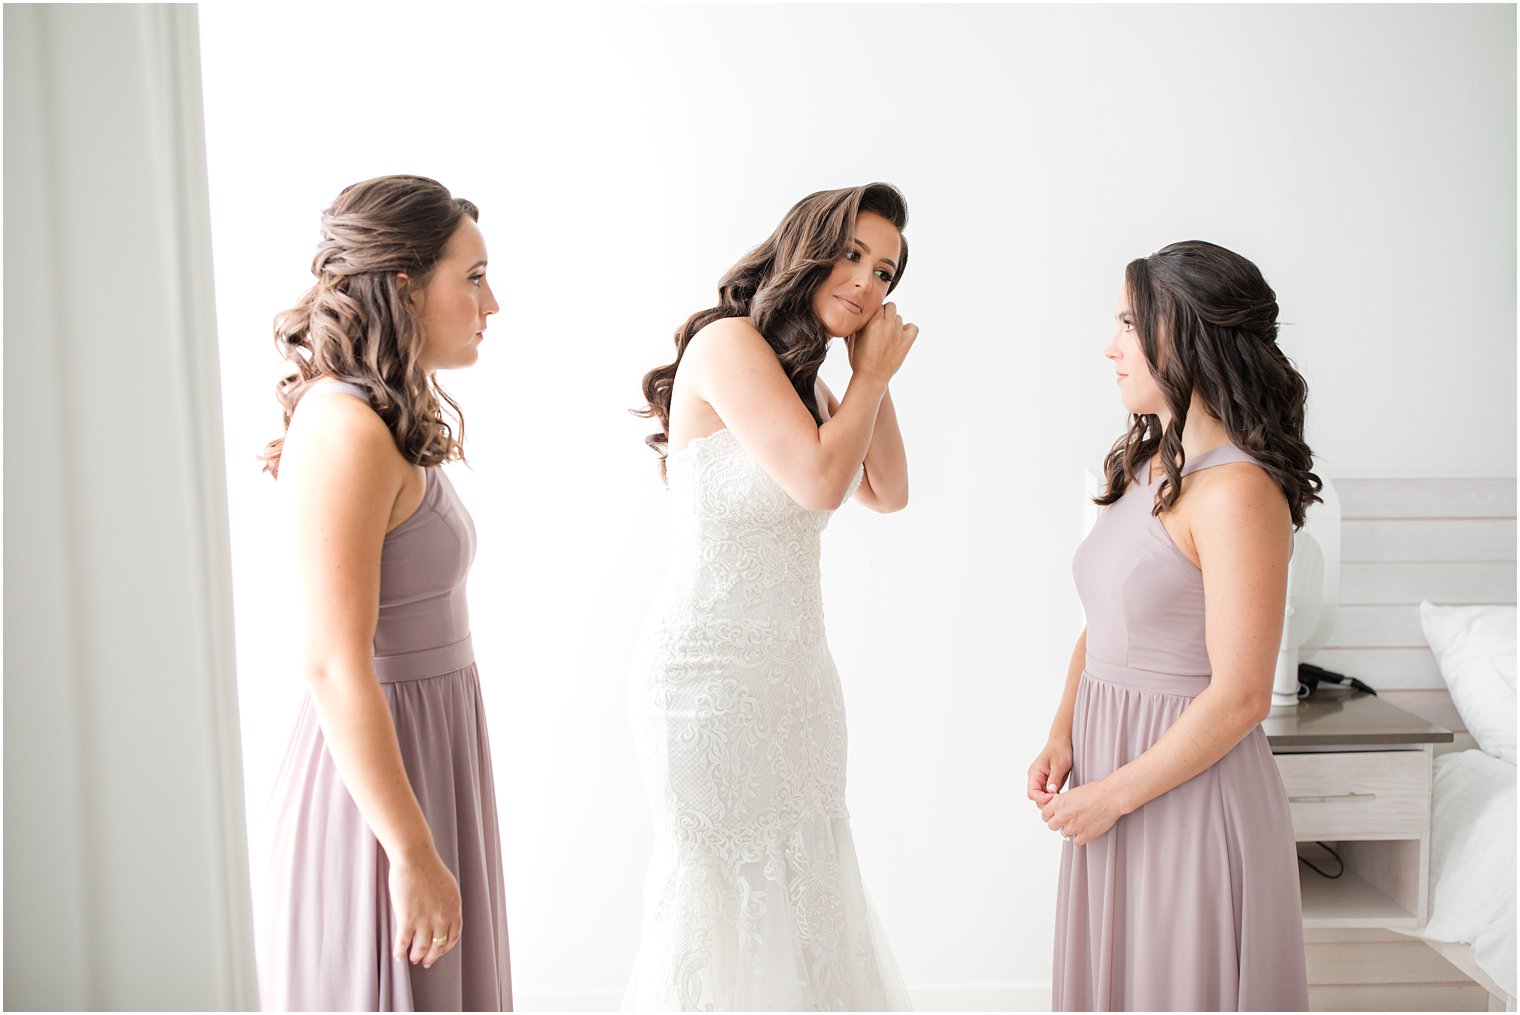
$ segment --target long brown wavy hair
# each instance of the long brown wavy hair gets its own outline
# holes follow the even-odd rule
[[[675,334],[676,360],[646,373],[641,386],[648,405],[634,414],[659,420],[660,430],[644,439],[660,456],[663,470],[668,442],[669,415],[674,379],[687,346],[700,329],[723,318],[748,317],[775,352],[800,399],[821,427],[822,419],[815,395],[816,376],[826,357],[829,335],[812,308],[813,296],[851,246],[856,219],[861,212],[872,212],[892,223],[901,235],[909,216],[903,195],[891,185],[877,182],[858,187],[815,192],[793,205],[771,236],[725,273],[718,283],[718,305],[692,315]],[[907,240],[902,238],[900,265],[887,289],[890,294],[902,277],[908,261]]]
[[[1228,249],[1203,241],[1185,241],[1129,263],[1124,276],[1141,346],[1171,416],[1164,429],[1155,414],[1133,414],[1129,428],[1116,442],[1105,459],[1106,491],[1094,501],[1103,506],[1122,497],[1138,467],[1159,452],[1164,473],[1153,514],[1171,508],[1180,495],[1185,456],[1181,438],[1195,390],[1207,411],[1222,422],[1231,441],[1258,460],[1285,493],[1295,529],[1302,526],[1308,505],[1320,500],[1321,479],[1312,470],[1312,453],[1303,436],[1308,384],[1277,345],[1279,307],[1274,293],[1255,264]]]
[[[265,470],[277,477],[285,435],[300,397],[316,382],[327,377],[357,385],[368,392],[370,404],[388,426],[404,458],[425,467],[463,458],[463,416],[458,406],[422,366],[423,332],[417,313],[396,280],[404,272],[414,287],[426,284],[464,215],[478,221],[478,208],[467,200],[456,198],[438,182],[421,176],[393,175],[369,180],[346,187],[322,216],[322,238],[311,266],[316,282],[293,307],[275,316],[274,339],[277,350],[294,370],[275,385],[284,421],[281,435],[268,443],[260,456]]]

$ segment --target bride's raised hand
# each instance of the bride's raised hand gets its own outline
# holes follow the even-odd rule
[[[917,325],[904,322],[894,303],[885,303],[866,325],[846,340],[852,372],[858,375],[889,381],[901,367],[919,332]]]

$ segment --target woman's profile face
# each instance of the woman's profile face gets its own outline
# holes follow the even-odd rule
[[[892,280],[896,277],[901,257],[901,237],[896,227],[886,219],[872,212],[861,212],[857,217],[850,247],[835,264],[833,270],[813,296],[813,310],[831,336],[842,337],[854,334],[879,310]]]
[[[460,222],[425,286],[413,295],[413,304],[417,309],[424,335],[422,365],[425,372],[466,367],[476,363],[488,316],[497,312],[499,308],[486,277],[486,246],[478,225],[469,216],[461,216]]]
[[[1115,314],[1116,330],[1103,354],[1114,364],[1121,399],[1127,411],[1138,414],[1162,414],[1166,408],[1164,396],[1156,382],[1140,342],[1139,333],[1127,286],[1121,285]]]

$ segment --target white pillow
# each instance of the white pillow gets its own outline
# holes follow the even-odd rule
[[[1423,600],[1420,607],[1423,631],[1462,720],[1483,751],[1510,764],[1516,764],[1516,606],[1439,607]]]

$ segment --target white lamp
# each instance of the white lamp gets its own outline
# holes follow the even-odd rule
[[[1298,700],[1298,664],[1324,645],[1333,629],[1340,598],[1340,506],[1338,496],[1330,481],[1325,481],[1321,491],[1322,503],[1311,505],[1307,511],[1305,525],[1295,534],[1293,552],[1289,563],[1287,596],[1282,639],[1277,659],[1272,696],[1273,710],[1295,707]]]

